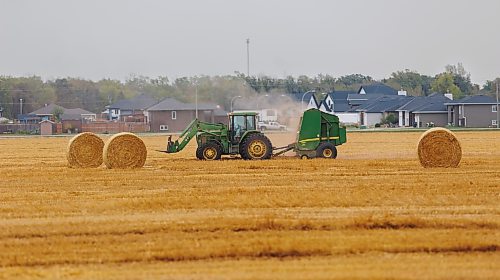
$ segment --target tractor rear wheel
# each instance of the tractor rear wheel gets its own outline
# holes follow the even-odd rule
[[[256,133],[249,136],[243,141],[241,150],[240,151],[242,158],[247,160],[251,160],[270,159],[272,154],[272,145],[270,140],[263,134]]]
[[[335,146],[332,143],[326,142],[322,143],[321,143],[316,150],[316,157],[323,158],[328,158],[335,159],[337,156],[337,150]]]
[[[198,159],[205,160],[221,160],[222,150],[221,146],[217,143],[213,142],[207,142],[198,147],[196,151],[196,156]]]

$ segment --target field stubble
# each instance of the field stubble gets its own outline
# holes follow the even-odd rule
[[[491,278],[499,274],[500,182],[500,132],[460,132],[456,134],[462,144],[463,156],[459,169],[424,169],[419,164],[416,154],[416,146],[420,133],[351,133],[347,144],[340,147],[338,160],[302,160],[287,156],[265,161],[246,161],[230,158],[215,162],[197,161],[194,156],[194,143],[178,154],[168,155],[154,151],[165,147],[166,136],[143,136],[149,155],[144,168],[138,170],[80,169],[68,168],[64,152],[69,138],[44,138],[0,139],[0,263],[0,278],[24,277],[73,278],[155,278],[237,278],[252,279],[329,278]],[[270,134],[275,147],[293,142],[293,134]]]

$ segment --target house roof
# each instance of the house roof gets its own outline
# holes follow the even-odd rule
[[[321,106],[322,102],[318,102],[318,101],[315,95],[311,95],[306,101],[306,99],[303,101],[307,102],[308,105],[310,101],[312,98],[316,106],[316,108],[319,108]]]
[[[116,108],[122,110],[144,110],[158,103],[157,100],[150,96],[146,94],[142,94],[130,99],[123,99],[116,102],[110,105],[109,104],[109,108]]]
[[[320,103],[319,108],[321,108],[319,109],[324,108],[325,111],[328,112],[332,112],[332,110],[331,110],[326,102],[326,100],[324,100]]]
[[[86,110],[79,108],[75,108],[73,109],[65,109],[63,114],[60,116],[61,120],[81,120],[83,115],[96,115],[96,114]]]
[[[54,124],[56,123],[49,120],[43,120],[39,122],[39,124],[44,123],[49,123]]]
[[[408,102],[397,109],[399,111],[406,111],[423,113],[424,112],[446,112],[447,110],[445,103],[450,100],[442,94],[438,93],[433,93],[432,95],[426,96],[412,97],[409,102]]]
[[[398,95],[398,91],[395,89],[382,83],[375,83],[367,85],[362,85],[358,91],[358,95],[364,88],[365,93],[368,94],[374,94],[393,95]]]
[[[179,110],[177,111],[186,110],[196,110],[196,104],[192,103],[184,103],[177,100],[173,98],[167,98],[156,104],[146,109],[149,111],[166,111]],[[197,105],[198,110],[216,110],[217,106],[215,104],[205,103],[198,103],[198,107]]]
[[[404,104],[407,103],[410,97],[406,96],[401,96],[395,95],[397,96],[384,96],[368,101],[360,106],[354,111],[364,111],[368,113],[379,113],[391,111],[395,111]]]
[[[66,109],[64,110],[64,114],[87,115],[95,115],[95,113],[79,108],[76,108],[72,109]]]
[[[334,102],[334,112],[346,112],[350,110],[352,108],[346,100],[337,100],[335,101]]]
[[[34,116],[53,115],[54,109],[58,108],[62,109],[63,113],[62,115],[61,113],[61,120],[80,120],[82,115],[95,115],[95,113],[79,108],[68,109],[58,105],[54,104],[50,104],[46,106],[27,114],[27,116]]]
[[[48,105],[34,111],[28,114],[29,115],[52,115],[52,114],[56,108],[59,108],[63,110],[67,110],[67,109],[61,106],[52,103]]]
[[[355,94],[358,92],[352,91],[332,91],[334,92],[329,92],[328,95],[329,96],[333,99],[331,100],[347,100],[348,96],[351,94]]]
[[[455,100],[447,102],[446,101],[445,105],[449,105],[468,104],[481,104],[492,105],[496,104],[496,100],[492,97],[485,95],[474,95],[472,96],[467,96],[458,100]]]

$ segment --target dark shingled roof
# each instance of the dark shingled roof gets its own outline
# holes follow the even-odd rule
[[[370,113],[380,113],[390,111],[395,111],[399,108],[404,104],[408,102],[411,97],[405,96],[401,96],[398,95],[394,96],[384,96],[368,101],[357,108],[356,111],[364,111]]]
[[[58,105],[54,104],[50,104],[37,110],[30,113],[27,115],[52,115],[52,114],[56,108],[59,108],[63,110],[63,114],[61,116],[61,120],[80,120],[82,117],[82,115],[95,115],[95,113],[79,108],[68,109]]]
[[[354,91],[334,91],[327,94],[333,99],[331,100],[347,100],[348,96],[351,94],[356,94],[356,92]]]
[[[472,96],[467,96],[461,99],[457,100],[450,101],[445,103],[445,105],[449,105],[468,104],[490,104],[492,105],[496,104],[496,100],[492,97],[484,95],[474,95]]]
[[[67,110],[67,109],[61,106],[51,103],[51,104],[36,110],[28,114],[31,115],[52,115],[52,114],[56,108],[59,108],[63,110]]]
[[[341,100],[336,100],[338,101],[334,101],[334,112],[346,112],[350,110],[351,108],[351,107],[347,101]]]
[[[367,94],[374,94],[393,95],[398,95],[398,91],[382,83],[376,83],[372,84],[366,85],[361,86],[357,93],[360,93],[363,88],[365,92]]]
[[[177,111],[186,110],[195,110],[196,108],[196,104],[192,103],[184,103],[177,100],[173,98],[166,98],[157,104],[152,106],[146,110],[151,111],[166,111],[179,110]],[[198,103],[198,110],[216,110],[217,106],[215,104],[203,103]]]
[[[398,111],[404,111],[424,113],[425,112],[446,112],[447,110],[445,103],[450,100],[442,94],[437,93],[433,93],[432,95],[426,96],[413,97],[411,100],[399,108],[398,107]]]
[[[144,94],[143,94],[130,99],[126,99],[120,100],[110,105],[109,106],[110,109],[116,108],[122,110],[144,110],[158,103],[157,100],[148,95]]]

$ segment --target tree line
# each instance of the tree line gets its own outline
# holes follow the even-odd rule
[[[130,98],[145,93],[150,95],[160,100],[169,96],[187,102],[194,102],[196,95],[199,102],[209,102],[218,104],[225,108],[229,108],[231,98],[240,95],[248,96],[260,94],[282,94],[301,93],[311,90],[318,92],[326,92],[346,90],[357,91],[360,86],[376,82],[372,77],[359,74],[354,74],[337,77],[321,74],[311,77],[303,75],[297,77],[275,78],[267,76],[248,76],[237,72],[233,75],[182,77],[171,81],[166,77],[153,78],[142,76],[132,76],[124,81],[105,79],[94,81],[77,78],[64,78],[45,81],[36,76],[28,77],[18,77],[0,76],[0,108],[6,118],[17,118],[19,114],[30,112],[42,107],[46,104],[54,103],[67,108],[81,108],[98,113],[103,111],[105,107],[119,100]],[[392,73],[390,77],[378,81],[397,89],[403,89],[413,96],[425,96],[434,92],[447,93],[452,93],[455,99],[480,93],[494,95],[495,87],[495,78],[481,86],[472,83],[469,74],[459,62],[457,65],[447,65],[444,71],[432,77],[407,69]]]

